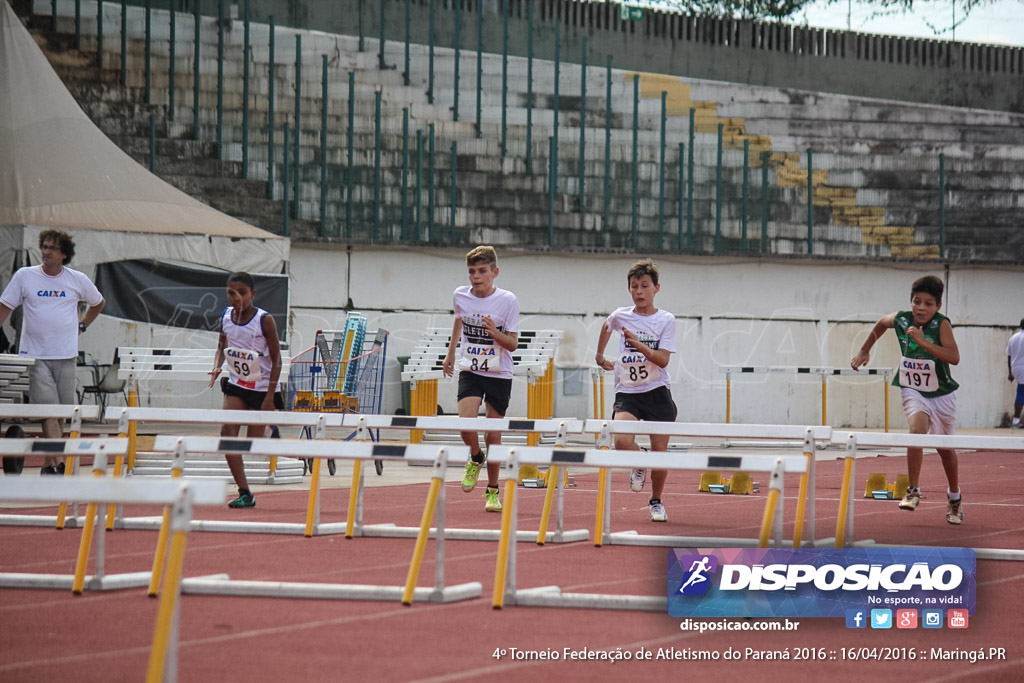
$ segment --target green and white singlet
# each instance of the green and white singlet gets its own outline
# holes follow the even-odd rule
[[[908,328],[915,325],[911,311],[900,311],[895,316],[894,327],[900,346],[902,357],[892,384],[901,387],[914,389],[927,398],[933,398],[949,394],[960,387],[952,377],[948,363],[939,360],[933,355],[919,346],[907,333]],[[925,339],[934,344],[941,345],[940,338],[941,322],[949,319],[940,313],[936,313],[929,322],[921,326]]]

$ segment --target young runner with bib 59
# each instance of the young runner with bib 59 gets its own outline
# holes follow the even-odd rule
[[[634,306],[615,309],[602,326],[597,346],[596,363],[605,370],[615,370],[615,394],[612,419],[674,422],[678,413],[670,392],[671,382],[667,368],[672,353],[676,353],[676,322],[673,314],[655,307],[654,297],[660,291],[658,267],[648,259],[634,263],[627,275],[627,283]],[[651,471],[652,495],[648,504],[652,522],[667,522],[667,514],[661,498],[668,470],[656,469]],[[615,436],[615,449],[620,450],[639,450],[634,436],[621,434]],[[613,361],[604,357],[605,348],[615,330],[621,332],[617,355]],[[629,485],[634,492],[642,491],[646,480],[645,469],[633,469]],[[662,435],[650,435],[651,448],[656,451],[667,451],[670,437]]]
[[[959,386],[952,378],[949,365],[958,365],[960,356],[949,319],[938,312],[941,306],[944,285],[937,276],[924,276],[914,281],[911,293],[911,311],[901,311],[884,316],[876,323],[860,350],[850,362],[855,371],[868,363],[870,350],[887,329],[894,329],[900,345],[901,359],[893,384],[900,387],[903,406],[912,434],[953,435],[956,410],[956,390]],[[963,521],[964,515],[958,480],[958,463],[955,449],[938,449],[948,483],[946,521],[959,526]],[[909,487],[899,505],[900,509],[914,511],[922,497],[919,486],[919,479],[924,449],[908,447],[907,456]]]
[[[255,281],[247,272],[237,272],[230,275],[227,282],[228,305],[221,316],[221,330],[209,387],[213,386],[226,360],[229,376],[220,379],[224,396],[223,410],[283,410],[283,403],[278,382],[282,367],[279,338],[275,321],[268,312],[254,305]],[[233,508],[255,507],[254,496],[248,486],[241,455],[224,455],[239,491],[239,496],[227,504]],[[248,425],[246,430],[247,438],[261,438],[264,433],[264,425]],[[240,430],[240,424],[224,424],[220,436],[237,437]]]

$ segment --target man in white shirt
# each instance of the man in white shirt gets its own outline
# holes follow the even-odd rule
[[[1022,410],[1024,406],[1024,318],[1020,322],[1020,328],[1009,340],[1006,349],[1008,364],[1008,380],[1017,382],[1016,392],[1012,420],[1012,428],[1021,429],[1020,419]]]
[[[66,267],[74,254],[74,243],[69,233],[62,230],[45,230],[39,236],[42,264],[20,268],[0,296],[0,326],[18,306],[23,306],[23,321],[18,354],[36,359],[30,371],[29,400],[31,404],[75,404],[75,369],[78,352],[78,337],[104,308],[105,301],[91,280],[84,274]],[[61,423],[55,419],[43,420],[43,435],[48,438],[62,438]],[[63,472],[63,462],[52,456],[46,456],[41,474],[57,474]],[[78,302],[85,302],[88,307],[82,319],[78,318]]]

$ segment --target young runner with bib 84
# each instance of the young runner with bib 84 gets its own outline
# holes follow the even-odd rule
[[[903,406],[911,434],[953,435],[956,410],[956,390],[959,386],[952,378],[949,365],[958,365],[960,356],[949,319],[938,312],[941,306],[944,286],[939,277],[928,275],[914,281],[911,292],[911,311],[901,311],[884,316],[876,323],[860,350],[850,362],[855,371],[868,363],[871,348],[887,329],[895,329],[902,356],[893,384],[900,387]],[[938,449],[948,483],[946,521],[959,526],[963,521],[964,515],[958,480],[958,463],[955,449]],[[919,479],[923,458],[923,448],[907,447],[907,458],[909,486],[899,505],[900,509],[914,511],[921,498]]]
[[[513,362],[511,352],[518,348],[519,306],[516,296],[511,292],[497,287],[494,282],[499,273],[495,249],[489,246],[479,246],[465,255],[470,285],[456,288],[453,295],[454,322],[448,350],[443,363],[443,376],[453,376],[458,364],[458,417],[477,417],[481,403],[486,403],[486,418],[500,418],[505,416],[510,399],[513,376]],[[466,463],[462,485],[464,492],[471,492],[476,486],[481,466],[485,461],[485,454],[480,449],[478,433],[474,431],[462,431],[461,438],[470,449],[471,459]],[[502,505],[499,498],[499,465],[487,463],[488,484],[485,493],[485,512],[502,512]],[[484,440],[487,446],[501,444],[501,431],[486,431]],[[455,354],[457,344],[462,354],[456,364]]]
[[[227,296],[229,304],[222,313],[219,340],[209,386],[213,386],[226,360],[229,376],[221,379],[221,387],[224,395],[223,410],[283,410],[283,402],[278,381],[282,368],[279,338],[275,321],[268,312],[254,305],[255,281],[247,272],[236,272],[229,275],[227,282]],[[247,508],[256,506],[254,496],[248,486],[241,454],[224,455],[239,491],[238,497],[227,504],[233,508]],[[237,437],[240,430],[240,424],[224,424],[220,436]],[[246,429],[247,438],[261,438],[264,433],[264,425],[250,425]]]
[[[655,307],[654,298],[660,290],[658,267],[648,259],[634,263],[627,275],[627,283],[634,306],[615,309],[602,326],[597,346],[596,363],[605,370],[614,370],[615,392],[613,419],[674,422],[678,413],[670,392],[671,382],[667,368],[672,353],[676,353],[676,326],[674,314]],[[651,471],[652,495],[649,501],[651,521],[667,522],[667,514],[661,498],[667,476],[667,470],[655,469]],[[633,435],[615,435],[616,450],[640,450]],[[618,353],[614,360],[604,358],[605,348],[615,330],[621,332]],[[645,469],[633,469],[629,485],[634,492],[642,491],[646,480]],[[662,435],[650,435],[651,448],[656,451],[667,451],[670,437]]]

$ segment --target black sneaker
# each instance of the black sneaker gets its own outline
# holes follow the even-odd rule
[[[59,475],[63,475],[66,471],[65,462],[60,462],[55,468],[55,473]]]
[[[57,468],[51,465],[41,467],[40,475],[57,475],[58,473]]]

